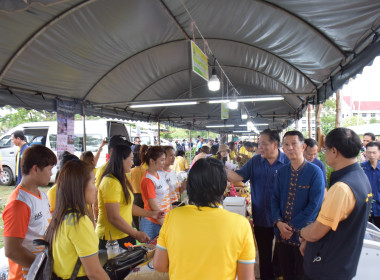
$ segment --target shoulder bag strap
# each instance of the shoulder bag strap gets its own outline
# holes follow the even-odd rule
[[[81,262],[79,256],[75,265],[74,269],[70,278],[70,280],[75,280],[77,277],[79,270],[81,266]]]

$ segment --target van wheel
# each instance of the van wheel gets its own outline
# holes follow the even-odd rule
[[[9,186],[12,185],[13,181],[13,175],[11,169],[8,167],[3,167],[3,171],[2,175],[3,175],[1,179],[0,180],[0,184],[5,186]]]

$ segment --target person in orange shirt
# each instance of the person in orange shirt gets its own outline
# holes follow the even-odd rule
[[[17,280],[26,279],[29,268],[35,259],[35,255],[43,250],[43,247],[33,245],[33,239],[42,239],[51,219],[51,215],[48,198],[46,194],[38,189],[39,186],[44,186],[48,185],[52,172],[52,167],[57,164],[57,159],[54,153],[49,149],[41,145],[35,145],[25,150],[21,162],[21,171],[23,175],[21,182],[11,194],[7,202],[3,213],[4,229],[4,239],[5,255],[9,261],[9,270],[8,279],[13,280]]]
[[[141,191],[144,204],[144,209],[151,211],[154,210],[160,210],[167,214],[171,208],[170,189],[164,177],[159,175],[158,171],[162,171],[165,163],[165,154],[161,146],[154,146],[149,148],[144,157],[144,162],[147,162],[148,167],[141,183]],[[143,232],[144,232],[152,239],[158,236],[160,230],[163,223],[164,217],[157,219],[144,217],[141,221],[140,225]]]

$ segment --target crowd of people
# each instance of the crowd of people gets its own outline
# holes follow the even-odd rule
[[[307,139],[298,131],[287,131],[281,141],[277,131],[267,129],[261,132],[257,144],[250,142],[222,144],[216,140],[206,143],[200,136],[197,142],[198,151],[190,163],[185,157],[185,149],[176,149],[173,145],[148,147],[135,139],[134,145],[118,134],[107,142],[103,141],[99,150],[108,145],[109,161],[96,169],[99,152],[95,155],[90,152],[83,153],[80,158],[67,152],[61,156],[55,184],[45,195],[37,186],[47,185],[57,158],[51,150],[41,145],[26,146],[24,134],[16,132],[11,136],[19,148],[17,169],[19,169],[18,184],[8,200],[3,213],[5,253],[9,260],[9,279],[24,279],[37,253],[44,249],[33,244],[34,239],[44,238],[52,249],[54,262],[53,273],[60,279],[70,279],[77,262],[82,263],[76,279],[110,279],[100,264],[98,251],[106,248],[107,241],[116,240],[123,249],[129,244],[144,243],[158,236],[154,267],[157,271],[168,272],[172,279],[248,279],[254,279],[255,247],[254,238],[257,245],[259,260],[260,279],[274,279],[281,276],[285,279],[350,279],[355,276],[368,218],[380,227],[380,143],[375,141],[374,135],[366,134],[363,143],[353,130],[337,127],[326,136],[323,151],[327,164],[334,169],[327,179],[325,166],[318,158],[318,143],[312,139]],[[234,183],[250,181],[253,228],[245,217],[222,209],[223,199],[228,181]],[[183,205],[182,195],[186,189],[189,205]],[[187,179],[181,180],[177,175],[187,171]],[[359,164],[358,157],[364,161]]]

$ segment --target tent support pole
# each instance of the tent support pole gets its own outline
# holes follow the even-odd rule
[[[86,132],[85,117],[85,107],[83,103],[82,105],[82,112],[83,128],[83,152],[87,151],[86,150]]]
[[[161,145],[160,138],[160,120],[158,117],[158,120],[157,127],[158,125],[157,130],[157,134],[158,132],[157,139],[158,145]]]

